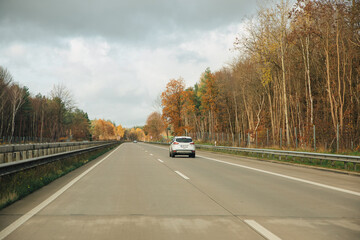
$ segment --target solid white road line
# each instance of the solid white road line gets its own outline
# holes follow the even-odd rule
[[[244,222],[250,226],[253,229],[265,238],[269,240],[281,240],[280,238],[275,235],[259,224],[256,221],[252,220],[244,220]]]
[[[4,239],[6,237],[14,231],[32,217],[48,205],[68,189],[96,167],[104,161],[123,145],[121,145],[118,147],[112,152],[104,158],[87,170],[78,176],[51,196],[45,200],[37,206],[25,214],[10,225],[0,232],[0,240]]]
[[[356,196],[360,196],[360,192],[357,192],[340,188],[331,186],[329,185],[319,183],[303,179],[289,176],[272,172],[255,168],[245,166],[224,161],[211,158],[203,156],[199,156],[198,154],[198,158],[199,157],[213,161],[230,165],[247,169],[272,175],[288,179],[313,185],[329,189],[345,193],[351,194]]]
[[[179,171],[175,171],[176,173],[182,177],[187,180],[189,180],[189,178],[180,172]]]
[[[165,162],[160,159],[157,160],[160,161],[162,163],[163,163]]]

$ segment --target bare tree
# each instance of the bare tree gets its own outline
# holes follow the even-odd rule
[[[12,76],[9,71],[1,66],[0,67],[0,113],[1,117],[0,122],[0,136],[2,135],[4,127],[4,109],[6,104],[8,100],[8,87],[10,83],[11,83],[13,79]]]
[[[51,89],[50,95],[52,99],[59,98],[64,105],[67,110],[71,110],[74,108],[75,104],[73,97],[71,93],[66,87],[66,86],[62,84],[57,84],[59,85],[54,85],[52,91]]]
[[[15,128],[15,118],[18,111],[23,104],[24,102],[24,97],[25,93],[23,88],[16,84],[14,84],[10,86],[9,93],[12,110],[11,121],[11,135],[10,142],[12,142]]]
[[[52,119],[50,123],[51,127],[50,128],[51,136],[53,140],[57,140],[59,138],[64,134],[65,130],[64,128],[65,124],[64,120],[65,120],[66,113],[71,111],[74,107],[74,103],[73,98],[71,93],[64,85],[60,84],[58,85],[54,85],[52,91],[50,92],[51,100],[51,106],[50,106],[52,113]]]

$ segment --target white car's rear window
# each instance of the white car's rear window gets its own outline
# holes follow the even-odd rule
[[[184,143],[188,143],[192,142],[192,139],[190,138],[176,138],[176,140],[175,138],[176,142]]]

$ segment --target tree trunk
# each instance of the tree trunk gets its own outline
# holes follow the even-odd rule
[[[234,111],[235,115],[235,133],[238,133],[239,131],[239,127],[240,129],[239,125],[238,114],[238,108],[236,98],[235,91],[233,91],[234,104],[235,108],[235,113]]]
[[[281,50],[281,56],[282,74],[282,79],[283,97],[284,108],[285,120],[286,130],[287,146],[290,146],[290,129],[289,124],[287,100],[286,87],[286,81],[285,66],[284,59],[285,55],[283,43],[283,37],[284,39],[283,32],[282,31],[281,38],[281,42],[280,46]]]

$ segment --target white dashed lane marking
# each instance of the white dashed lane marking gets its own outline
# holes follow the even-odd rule
[[[281,239],[265,228],[255,221],[253,220],[244,220],[245,223],[248,224],[248,225],[262,236],[268,240],[281,240]]]
[[[185,175],[178,171],[175,171],[177,174],[184,178],[184,179],[188,180],[191,178],[189,178]]]

